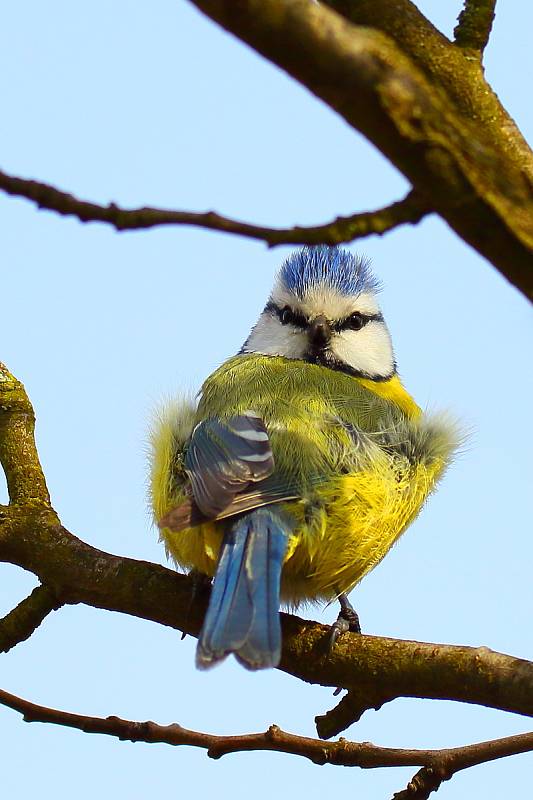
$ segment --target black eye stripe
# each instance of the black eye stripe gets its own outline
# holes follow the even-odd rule
[[[347,330],[357,330],[363,327],[368,323],[372,321],[383,322],[383,317],[381,313],[367,314],[360,312],[355,312],[344,319],[335,321],[331,323],[331,327],[334,331],[339,332]],[[288,306],[280,307],[270,300],[265,307],[265,311],[269,312],[278,317],[283,324],[289,324],[302,329],[309,327],[309,319],[304,315],[296,311]],[[359,320],[359,324],[355,325],[353,320],[356,315]]]
[[[360,329],[370,322],[375,321],[383,322],[383,316],[381,313],[369,314],[365,314],[361,312],[353,312],[355,313],[342,320],[335,321],[332,326],[333,329],[338,332],[346,330],[356,330]],[[360,319],[360,324],[356,326],[352,324],[352,320],[356,316]]]
[[[271,301],[266,305],[265,310],[277,316],[283,324],[290,324],[296,327],[304,329],[309,326],[309,320],[302,314],[293,310],[288,305],[281,308]]]

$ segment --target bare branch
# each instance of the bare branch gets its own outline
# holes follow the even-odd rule
[[[310,683],[357,690],[360,701],[357,710],[359,715],[376,703],[375,685],[379,686],[379,704],[400,697],[417,697],[463,701],[533,716],[533,663],[483,648],[424,643],[345,633],[338,641],[332,653],[328,652],[329,627],[292,615],[282,614],[283,651],[280,669]],[[10,507],[0,518],[0,559],[32,571],[57,591],[64,602],[73,604],[81,602],[96,607],[126,613],[173,627],[198,637],[206,607],[193,592],[192,581],[187,577],[155,564],[114,556],[91,547],[75,537],[57,523],[57,517],[50,511]]]
[[[318,735],[322,739],[329,739],[345,730],[358,721],[366,711],[371,709],[378,710],[386,703],[396,699],[390,691],[390,685],[382,686],[377,680],[374,685],[356,686],[351,688],[334,708],[324,714],[315,717],[315,722]]]
[[[360,716],[365,710],[398,697],[420,697],[463,701],[533,716],[533,663],[482,648],[429,644],[344,633],[331,654],[328,647],[329,627],[283,613],[282,617],[283,639],[282,670],[308,682],[351,690],[350,700],[344,701],[343,712],[332,715],[320,735],[330,735]],[[14,504],[0,508],[0,560],[17,565],[34,573],[65,603],[74,604],[81,602],[96,607],[126,613],[176,628],[198,637],[206,605],[193,593],[193,582],[187,577],[155,564],[114,556],[91,547],[75,537],[61,525],[54,510],[42,503],[30,499],[25,506]],[[11,395],[16,384],[17,408],[24,409],[25,418],[33,423],[33,410],[24,390],[4,366],[2,374],[10,377],[0,384],[0,408],[7,406],[13,414]],[[25,424],[7,429],[12,451],[8,467],[18,454],[26,459],[25,447],[29,447]],[[0,454],[3,450],[2,432],[0,426]]]
[[[383,32],[423,71],[435,88],[439,87],[444,90],[461,116],[472,122],[480,129],[495,148],[504,152],[507,158],[511,159],[519,170],[527,174],[533,181],[533,153],[513,120],[502,105],[497,95],[485,79],[480,59],[462,48],[456,46],[429,21],[411,0],[356,0],[324,0],[328,5],[354,24],[370,27]]]
[[[36,203],[39,208],[54,211],[61,215],[77,217],[81,222],[97,222],[108,223],[120,231],[145,229],[170,225],[189,225],[243,236],[264,241],[270,246],[295,243],[302,244],[335,244],[352,241],[373,234],[382,234],[400,225],[407,223],[416,224],[431,211],[428,204],[416,193],[411,191],[404,199],[376,211],[358,213],[345,217],[339,217],[329,223],[312,227],[297,226],[285,229],[277,229],[254,225],[224,217],[213,211],[201,213],[145,207],[125,210],[112,203],[104,206],[81,200],[48,184],[12,176],[0,171],[0,188],[8,194],[26,198]]]
[[[452,777],[447,768],[443,766],[438,767],[424,767],[418,771],[410,781],[405,789],[393,795],[393,800],[428,800],[430,794],[439,789],[443,781]]]
[[[0,361],[0,462],[6,477],[10,501],[13,504],[40,504],[50,507],[50,499],[43,471],[39,459],[34,439],[35,418],[33,409],[22,384],[14,378],[5,366]]]
[[[533,187],[525,171],[484,135],[482,127],[461,116],[446,94],[434,86],[416,66],[389,38],[378,31],[353,25],[324,5],[301,0],[240,0],[237,14],[234,0],[191,0],[206,14],[298,80],[335,110],[379,148],[423,196],[431,197],[434,208],[462,238],[493,263],[512,282],[533,298]]]
[[[430,794],[438,789],[443,781],[448,780],[456,773],[465,769],[512,755],[531,751],[533,747],[533,733],[530,732],[462,747],[441,750],[431,764],[426,764],[414,777],[404,791],[395,794],[393,800],[427,800]]]
[[[458,18],[458,23],[454,30],[455,43],[461,48],[474,51],[481,58],[489,39],[495,15],[496,0],[465,0],[463,9]]]
[[[430,777],[434,776],[431,790],[436,789],[442,780],[448,779],[457,771],[492,760],[533,750],[533,732],[461,747],[439,750],[424,750],[385,748],[367,742],[359,743],[343,740],[329,742],[288,733],[273,724],[266,732],[229,736],[222,736],[189,730],[175,723],[163,726],[151,721],[135,722],[113,716],[102,718],[70,713],[34,704],[0,689],[0,703],[23,715],[24,721],[56,724],[90,733],[110,735],[125,741],[168,744],[175,746],[195,746],[206,750],[209,757],[217,759],[229,753],[259,751],[273,751],[300,756],[320,765],[327,764],[366,768],[424,765],[412,782],[413,786],[428,787]],[[400,794],[395,797],[427,797],[427,794],[415,794]]]
[[[20,603],[0,621],[0,652],[7,652],[17,644],[29,638],[47,615],[61,607],[62,603],[48,586],[40,585],[35,588],[31,594]]]

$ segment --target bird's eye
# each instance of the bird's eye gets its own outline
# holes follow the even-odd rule
[[[360,312],[355,312],[346,319],[344,326],[345,328],[357,331],[361,329],[365,325],[367,320],[365,318]]]
[[[276,312],[282,324],[287,325],[289,324],[297,328],[304,329],[308,326],[308,320],[303,314],[293,310],[290,306],[286,306],[281,309],[277,309]]]
[[[294,315],[290,307],[285,306],[281,312],[280,319],[283,325],[286,325],[294,322]]]

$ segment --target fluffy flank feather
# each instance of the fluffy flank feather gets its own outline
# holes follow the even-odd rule
[[[300,604],[329,601],[341,592],[348,592],[381,561],[388,551],[419,513],[465,439],[459,425],[444,413],[412,420],[385,414],[378,429],[359,436],[360,446],[365,453],[366,467],[348,467],[349,472],[318,488],[316,500],[290,508],[298,519],[284,572],[282,587],[282,601],[293,610]],[[305,580],[300,580],[299,575],[307,575]]]
[[[156,522],[164,516],[176,503],[176,497],[180,495],[180,487],[186,479],[184,471],[180,469],[181,461],[180,454],[191,435],[195,423],[196,413],[196,403],[190,398],[185,397],[168,403],[156,412],[152,421],[149,434],[150,483],[149,488],[150,502]]]
[[[154,518],[157,523],[174,508],[180,506],[189,498],[188,489],[189,483],[184,462],[184,448],[189,441],[197,419],[197,411],[196,402],[191,398],[184,397],[173,403],[168,403],[153,419],[150,434],[150,477],[149,492]],[[165,528],[161,529],[160,536],[164,543],[167,555],[171,556],[178,568],[188,571],[193,568],[209,576],[214,575],[223,532],[212,523],[205,523],[195,527],[175,532]]]

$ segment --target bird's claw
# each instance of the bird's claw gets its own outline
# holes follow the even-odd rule
[[[341,634],[350,631],[350,625],[349,621],[344,618],[341,611],[337,619],[331,627],[329,637],[329,650],[332,650],[338,638]]]
[[[361,628],[358,614],[352,606],[345,595],[341,593],[339,600],[341,607],[338,617],[331,627],[329,638],[329,651],[331,651],[340,635],[349,631],[361,634]]]

